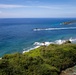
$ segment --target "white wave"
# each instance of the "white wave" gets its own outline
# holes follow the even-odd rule
[[[45,46],[43,45],[47,46],[53,43],[54,42],[35,42],[34,45],[39,46]]]
[[[24,51],[26,50],[24,50],[22,53],[24,54],[25,52],[29,52],[29,50]]]
[[[57,40],[53,43],[58,44],[60,44],[58,45],[65,43],[66,41],[67,40],[63,40],[59,39],[60,40]]]
[[[71,38],[66,40],[62,40],[60,39],[53,42],[55,44],[59,44],[59,45],[64,43],[68,40],[72,43],[74,43],[75,42],[76,44],[76,38],[72,38],[71,36]]]
[[[68,40],[64,40],[58,39],[60,40],[56,40],[53,42],[35,42],[34,45],[37,46],[45,46],[43,45],[47,46],[51,44],[59,44],[60,45],[66,42]],[[72,39],[74,38],[69,38],[71,39],[67,39],[73,43],[74,42],[76,42],[76,38]]]
[[[21,53],[30,52],[28,51],[41,47],[39,46],[35,46],[35,47],[28,49],[29,50],[23,49],[23,52]]]
[[[41,46],[47,45],[45,46],[47,46],[51,44],[53,42],[45,42],[39,43],[41,42],[36,42],[32,45],[36,46],[27,50],[25,49],[24,48],[22,53],[29,52],[29,51],[40,47]]]
[[[72,36],[69,40],[69,41],[74,42],[76,42],[76,38],[72,38]]]
[[[72,29],[76,29],[76,27],[65,27],[67,28],[63,27],[65,28],[47,28],[43,29],[45,28],[40,29],[38,28],[32,30],[37,31],[42,31],[47,30],[45,31],[50,30],[63,30]]]
[[[47,46],[51,44],[60,44],[58,45],[65,43],[66,41],[67,40],[63,40],[59,39],[60,40],[57,40],[53,42],[35,42],[34,45],[37,46]]]
[[[1,56],[0,61],[2,58]]]
[[[60,40],[56,40],[53,42],[36,42],[32,45],[34,45],[34,47],[27,50],[25,49],[23,49],[23,53],[28,52],[31,50],[38,48],[41,46],[49,46],[51,44],[56,44],[60,45],[66,42],[68,40],[64,40],[58,39]],[[76,42],[76,38],[72,38],[72,37],[69,39],[67,39],[73,43],[74,42]]]

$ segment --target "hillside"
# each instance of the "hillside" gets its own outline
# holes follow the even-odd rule
[[[3,56],[1,60],[0,58],[0,75],[60,75],[60,73],[61,71],[66,69],[67,68],[74,66],[76,63],[76,44],[67,43],[60,45],[52,44],[48,46],[42,46],[36,49],[30,51],[23,54],[19,53],[12,54],[8,54]]]

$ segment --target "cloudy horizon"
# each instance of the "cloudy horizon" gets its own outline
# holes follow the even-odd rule
[[[0,18],[58,18],[56,17],[61,18],[70,18],[68,17],[73,18],[75,18],[76,16],[76,1],[74,0],[65,0],[63,1],[59,0],[55,1],[57,0],[46,0],[48,1],[44,0],[25,0],[27,1],[23,0],[19,0],[21,1],[15,0],[5,0],[7,1],[3,0],[5,1],[0,1]]]

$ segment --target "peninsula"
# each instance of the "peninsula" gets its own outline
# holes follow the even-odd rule
[[[72,20],[74,21],[69,21],[61,23],[61,25],[69,25],[75,23],[76,23],[76,20]]]

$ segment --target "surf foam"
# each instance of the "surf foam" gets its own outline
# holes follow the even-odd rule
[[[47,28],[43,29],[45,28],[38,29],[40,28],[33,29],[33,31],[42,31],[53,30],[63,30],[72,29],[76,29],[76,27],[65,27],[67,28],[63,27],[65,28]]]
[[[47,45],[45,46],[47,46],[51,44],[52,43],[54,42],[35,42],[34,45],[41,46]]]
[[[66,42],[68,40],[64,40],[58,39],[60,40],[56,40],[53,42],[36,42],[32,45],[34,45],[34,47],[27,50],[25,49],[23,49],[23,53],[28,52],[31,50],[38,48],[41,46],[49,46],[51,44],[56,44],[60,45]],[[72,38],[72,37],[69,39],[67,39],[73,43],[74,41],[76,44],[76,38]]]
[[[74,42],[76,42],[76,38],[72,38],[72,36],[69,40],[69,41]]]
[[[28,49],[29,50],[23,49],[23,52],[21,53],[30,52],[28,51],[41,47],[39,46],[35,46],[35,47]]]

